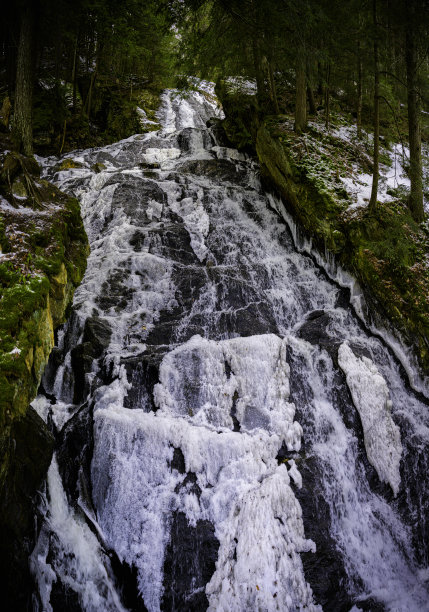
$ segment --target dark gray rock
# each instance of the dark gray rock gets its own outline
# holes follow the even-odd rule
[[[327,328],[331,320],[330,314],[322,310],[317,310],[310,313],[297,332],[298,337],[314,345],[318,345],[328,351],[329,354],[336,355],[340,342],[331,337],[331,336],[327,330]]]
[[[90,469],[93,449],[93,413],[91,405],[85,404],[79,410],[65,425],[59,434],[57,442],[57,457],[60,472],[69,501],[75,504],[80,496],[90,509],[92,507]]]
[[[124,281],[126,280],[130,272],[129,268],[124,268],[120,270],[112,270],[107,280],[102,285],[100,293],[96,300],[97,305],[101,310],[106,311],[113,309],[117,312],[124,310],[131,299],[135,291],[132,287],[128,287]]]
[[[205,130],[203,131],[193,128],[185,128],[178,134],[178,145],[183,152],[187,152],[192,151],[197,141],[205,149],[209,149],[214,143],[212,138],[209,132]]]
[[[127,375],[127,380],[132,384],[124,400],[124,407],[134,409],[143,409],[145,412],[156,411],[153,398],[153,388],[159,381],[159,364],[165,352],[157,350],[156,347],[149,347],[145,353],[140,355],[124,358],[121,362],[125,367]]]
[[[237,184],[245,184],[248,173],[247,168],[243,165],[226,160],[208,160],[204,159],[202,160],[190,160],[178,165],[175,170],[186,174],[187,173],[206,177],[215,181],[223,182],[226,181]]]
[[[195,528],[188,523],[185,513],[175,512],[172,519],[170,541],[167,547],[164,564],[164,593],[162,603],[162,609],[167,611],[186,612],[198,612],[208,609],[208,600],[204,589],[214,572],[218,553],[219,543],[214,534],[214,526],[207,520],[198,520]]]
[[[102,356],[110,341],[111,333],[111,329],[108,322],[99,317],[89,317],[85,323],[82,342],[76,346],[71,350],[71,362],[74,378],[74,386],[73,403],[80,404],[86,397],[89,389],[86,374],[93,370],[93,362]]]
[[[31,598],[33,583],[28,564],[28,557],[34,547],[37,537],[37,521],[35,520],[39,498],[37,492],[47,472],[52,456],[54,445],[54,438],[43,421],[30,406],[25,415],[20,419],[14,421],[10,439],[12,446],[8,451],[10,455],[10,465],[3,488],[0,492],[0,585],[2,596],[2,610],[31,610]]]

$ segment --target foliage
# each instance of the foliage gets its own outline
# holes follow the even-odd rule
[[[41,0],[37,4],[37,20],[34,27],[37,32],[37,47],[34,51],[37,58],[33,107],[33,127],[36,150],[43,154],[57,154],[76,147],[101,145],[108,141],[123,138],[139,131],[140,127],[134,104],[137,93],[147,90],[157,92],[174,84],[174,63],[177,52],[177,40],[172,25],[171,14],[166,4],[152,0],[125,0],[119,3],[113,0]],[[9,6],[5,12],[5,27],[0,29],[0,104],[6,91],[13,99],[21,9],[29,0]]]

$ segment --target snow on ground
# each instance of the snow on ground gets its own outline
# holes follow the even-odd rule
[[[398,189],[403,192],[410,191],[410,180],[405,169],[409,160],[409,148],[399,143],[394,143],[390,149],[384,148],[381,142],[381,152],[386,153],[390,160],[390,165],[380,163],[380,173],[378,189],[378,201],[387,202],[395,200],[398,196],[391,192]],[[347,192],[351,200],[348,210],[352,211],[368,204],[370,198],[372,185],[372,173],[364,172],[358,163],[353,163],[347,170],[339,172],[339,179]],[[358,143],[355,125],[344,125],[328,130],[318,122],[313,121],[308,124],[313,130],[323,135],[328,135],[342,141],[344,146],[351,145],[355,147]],[[422,145],[423,174],[424,180],[429,184],[429,147]],[[363,146],[372,151],[373,135],[363,131]],[[425,208],[429,213],[429,193],[425,199]],[[323,154],[324,145],[317,140],[317,145]],[[367,160],[371,161],[371,155],[369,151]]]
[[[250,95],[256,94],[257,90],[256,80],[252,79],[246,79],[245,77],[238,76],[227,78],[227,82],[228,88],[231,92],[235,92]]]
[[[399,144],[395,144],[389,154],[392,164],[391,166],[380,164],[380,175],[378,189],[378,201],[385,202],[394,200],[395,196],[388,192],[394,189],[401,188],[405,191],[410,189],[410,181],[404,168],[406,161],[409,157],[409,149]],[[367,205],[370,198],[372,186],[372,174],[359,172],[358,166],[354,165],[352,175],[347,177],[340,177],[353,202],[349,207],[349,210]]]

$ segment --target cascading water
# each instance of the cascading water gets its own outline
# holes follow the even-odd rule
[[[367,331],[349,306],[348,292],[334,284],[311,258],[298,252],[279,212],[283,205],[261,191],[255,163],[216,139],[216,128],[206,128],[206,121],[218,112],[209,93],[192,93],[187,99],[166,91],[160,115],[163,127],[159,132],[135,136],[112,146],[73,155],[84,167],[55,173],[53,160],[45,160],[45,174],[65,191],[79,197],[91,248],[86,275],[75,296],[72,316],[58,337],[35,407],[57,432],[57,450],[48,474],[40,537],[30,560],[39,591],[34,598],[34,610],[336,610],[428,610],[429,527],[426,523],[429,425],[428,402],[408,386],[400,366],[381,340]]]

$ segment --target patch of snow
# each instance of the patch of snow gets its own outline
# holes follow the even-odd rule
[[[229,90],[249,95],[255,95],[257,92],[257,85],[255,79],[249,79],[239,76],[234,77],[228,77],[226,80]]]

